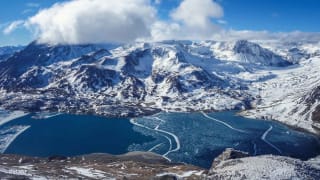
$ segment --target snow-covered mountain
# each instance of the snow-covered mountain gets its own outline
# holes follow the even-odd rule
[[[238,109],[246,109],[248,116],[272,118],[316,132],[314,128],[318,126],[319,120],[312,118],[307,118],[307,113],[312,114],[317,102],[304,100],[319,84],[319,75],[316,66],[319,62],[319,48],[306,44],[291,45],[285,44],[256,43],[245,41],[225,42],[205,41],[201,42],[183,41],[165,41],[152,43],[139,43],[115,46],[97,45],[52,45],[32,43],[19,52],[15,53],[5,61],[0,62],[0,105],[5,108],[36,111],[43,110],[72,112],[119,116],[131,116],[151,113],[159,111],[204,111]],[[300,111],[294,115],[295,121],[289,118],[296,108],[300,108],[311,107],[309,111]],[[279,106],[283,101],[287,101],[285,105]],[[276,115],[270,117],[270,113]],[[277,88],[279,84],[282,88]]]
[[[5,60],[11,56],[15,53],[23,49],[25,47],[21,46],[3,46],[5,47],[0,47],[0,62]]]
[[[230,42],[221,42],[215,43],[212,45],[212,49],[214,53],[214,57],[218,59],[223,59],[233,61],[237,61],[245,63],[250,63],[255,65],[270,66],[282,67],[292,65],[292,62],[269,50],[260,46],[259,44],[254,43],[244,40],[238,40],[240,41]]]

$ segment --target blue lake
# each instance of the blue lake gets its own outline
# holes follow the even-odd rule
[[[99,153],[122,154],[131,151],[151,151],[162,155],[166,158],[175,162],[183,162],[201,166],[207,168],[211,166],[212,160],[226,148],[232,148],[248,152],[253,155],[272,154],[287,156],[303,159],[304,160],[320,154],[320,147],[319,138],[309,134],[296,131],[276,122],[259,120],[254,120],[236,116],[234,111],[229,112],[209,113],[210,114],[198,113],[161,113],[151,116],[131,119],[121,118],[108,118],[85,115],[76,115],[62,114],[46,118],[33,119],[34,114],[28,115],[11,121],[1,126],[0,127],[0,137],[9,134],[6,130],[12,127],[29,127],[13,140],[3,153],[31,155],[34,156],[43,156],[60,155],[71,156],[92,153]]]
[[[126,119],[106,118],[94,116],[80,115],[70,115],[64,114],[45,119],[33,119],[31,114],[26,116],[12,121],[6,124],[6,126],[23,125],[28,125],[31,127],[16,138],[6,150],[5,153],[30,155],[33,156],[40,156],[44,157],[54,155],[58,155],[71,156],[92,153],[99,153],[122,154],[128,152],[128,145],[136,143],[140,144],[154,140],[154,138],[150,136],[146,136],[133,130],[133,125]]]

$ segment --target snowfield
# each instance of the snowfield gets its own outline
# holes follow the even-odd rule
[[[21,134],[29,128],[31,127],[29,126],[11,126],[11,127],[3,129],[0,129],[0,153],[4,153],[6,150],[15,139]]]
[[[251,81],[267,76],[272,76],[274,77],[261,82],[253,82],[250,87],[250,93],[260,97],[258,102],[253,110],[243,112],[242,114],[248,117],[257,118],[261,118],[280,121],[291,126],[303,128],[315,133],[318,132],[312,127],[316,125],[319,129],[319,124],[314,123],[312,119],[312,114],[316,107],[320,105],[320,101],[317,101],[308,108],[311,105],[304,101],[304,98],[314,89],[320,85],[320,72],[318,68],[320,67],[320,57],[315,57],[301,62],[300,64],[292,67],[268,70],[264,70],[257,72],[253,75],[249,76],[246,73],[240,74],[241,78]]]
[[[276,156],[259,156],[257,157],[250,157],[232,160],[223,161],[219,163],[216,167],[211,169],[209,179],[232,179],[236,180],[245,179],[255,180],[266,179],[314,179],[320,178],[320,173],[319,169],[313,168],[311,163],[284,157]]]
[[[27,115],[28,114],[22,111],[15,111],[8,113],[2,113],[0,108],[0,126],[4,125],[6,123],[11,121],[12,120],[22,117]]]

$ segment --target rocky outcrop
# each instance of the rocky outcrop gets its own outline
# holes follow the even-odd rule
[[[320,123],[320,105],[318,105],[315,109],[315,110],[312,114],[312,118],[314,122],[319,123]]]
[[[309,92],[302,98],[301,103],[305,105],[305,109],[303,110],[301,114],[312,121],[314,130],[317,130],[318,134],[320,133],[320,86],[318,86],[314,88]]]
[[[189,179],[200,179],[207,172],[203,169],[189,165],[170,163],[160,155],[144,152],[134,152],[117,156],[105,154],[94,154],[75,157],[68,157],[54,156],[47,158],[28,157],[15,155],[0,155],[0,175],[1,179],[138,179],[177,179],[181,177]]]
[[[106,154],[95,154],[73,157],[54,156],[47,158],[28,157],[16,155],[0,155],[0,175],[1,179],[135,179],[139,180],[144,179],[166,180],[187,179],[193,180],[202,179],[210,180],[239,179],[250,179],[254,180],[263,179],[305,179],[316,180],[320,178],[320,157],[315,158],[308,161],[302,161],[286,157],[276,156],[266,156],[248,157],[248,153],[237,151],[232,149],[228,149],[213,161],[213,165],[209,171],[205,169],[186,164],[174,163],[168,162],[166,159],[159,155],[147,152],[134,152],[117,156]]]
[[[212,167],[206,177],[206,179],[227,179],[238,180],[247,179],[251,180],[268,179],[306,179],[315,180],[320,178],[319,158],[308,161],[303,161],[287,157],[267,155],[252,157],[248,157],[248,154],[230,149],[228,149],[215,160]]]
[[[314,109],[313,113],[312,111],[312,120],[316,123],[320,124],[320,86],[319,86],[315,88],[314,88],[312,92],[310,93],[308,97],[305,101],[305,103],[307,103],[310,107],[313,106],[317,106]],[[319,129],[320,131],[320,126]]]
[[[263,65],[280,67],[292,65],[292,63],[284,59],[280,56],[267,49],[263,48],[259,45],[245,40],[240,40],[235,43],[233,50],[239,58],[245,61],[252,63],[257,63]]]
[[[216,158],[214,160],[212,164],[211,170],[214,170],[214,168],[218,166],[221,162],[233,159],[238,159],[246,157],[249,157],[250,155],[248,153],[240,151],[235,150],[231,148],[227,148],[223,153]],[[212,173],[211,171],[209,172]]]

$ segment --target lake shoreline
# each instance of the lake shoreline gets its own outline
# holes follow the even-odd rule
[[[223,110],[213,110],[193,111],[163,111],[159,109],[155,109],[154,112],[150,111],[146,112],[136,116],[116,116],[102,115],[98,113],[77,113],[49,111],[47,111],[45,112],[52,113],[63,113],[77,115],[91,115],[108,118],[129,118],[127,119],[133,118],[137,118],[154,115],[162,112],[179,113],[199,113],[203,112],[208,113],[212,113],[228,111],[237,111],[236,115],[256,120],[263,120],[268,121],[277,122],[297,131],[299,131],[302,133],[306,133],[311,134],[317,137],[318,138],[320,138],[320,130],[319,133],[314,132],[309,129],[296,126],[288,124],[284,122],[274,119],[268,119],[256,118],[256,119],[249,116],[249,117],[244,114],[240,114],[243,112],[248,111],[246,110],[237,109]],[[26,114],[31,113],[41,113],[43,112],[36,111],[34,112],[29,112]]]
[[[199,113],[203,112],[208,113],[222,112],[227,111],[237,111],[236,115],[239,116],[256,120],[263,120],[268,121],[277,122],[293,129],[302,133],[306,133],[311,134],[317,137],[318,138],[320,138],[320,130],[317,134],[317,130],[315,130],[316,132],[312,131],[309,129],[291,125],[282,121],[274,119],[264,119],[260,117],[254,118],[245,114],[242,113],[245,112],[251,109],[245,109],[245,110],[237,108],[234,109],[218,110],[212,110],[195,111],[191,110],[185,111],[172,111],[174,110],[169,111],[165,111],[158,109],[154,109],[142,112],[137,115],[133,116],[129,115],[122,116],[116,115],[105,115],[98,112],[80,112],[82,113],[71,111],[72,112],[65,111],[67,112],[61,111],[32,111],[20,110],[16,110],[14,111],[20,112],[24,112],[25,114],[26,115],[30,113],[62,113],[74,115],[91,115],[100,117],[111,118],[129,118],[127,119],[134,118],[140,118],[142,117],[154,115],[162,112],[179,113]],[[2,125],[4,124],[0,124],[0,126]]]
[[[151,116],[142,116],[134,119],[138,122],[135,124],[131,124],[132,117],[110,118],[101,115],[73,114],[50,113],[46,112],[41,112],[35,115],[31,114],[7,125],[13,126],[20,125],[31,125],[32,129],[22,136],[6,153],[10,153],[32,155],[37,155],[37,153],[48,153],[40,156],[49,156],[55,154],[51,152],[63,152],[57,154],[69,156],[87,154],[82,152],[98,152],[116,154],[133,151],[146,151],[152,147],[152,151],[176,162],[182,162],[193,164],[195,158],[203,157],[203,163],[212,157],[208,154],[216,154],[220,152],[221,148],[235,147],[240,150],[253,153],[251,145],[258,146],[258,155],[267,153],[276,154],[272,149],[278,145],[285,152],[283,155],[287,156],[291,154],[295,157],[301,159],[311,158],[319,155],[319,139],[308,132],[297,131],[277,121],[260,120],[244,118],[238,114],[236,110],[223,112],[215,111],[214,113],[196,112],[187,113],[185,112],[155,113]],[[107,143],[115,141],[122,142],[122,150],[118,151],[120,146],[109,145],[105,150],[99,148],[95,150],[96,144],[85,144],[95,139],[94,143],[100,143],[102,137],[114,137],[113,140],[106,138]],[[261,141],[262,135],[272,125],[274,130],[268,136],[269,141],[274,142],[276,146],[271,143],[266,144]],[[190,157],[185,157],[179,152],[186,152],[190,150],[187,144],[192,144],[194,148],[200,150],[200,155],[193,154],[196,152],[191,152]],[[73,143],[78,144],[84,147],[75,151],[70,150],[71,155],[64,154],[66,149],[73,146]],[[301,143],[296,150],[288,150],[291,145],[280,144],[287,141]],[[126,136],[131,136],[133,132],[140,134],[131,139],[130,143],[126,141],[122,141],[117,137]],[[36,148],[40,145],[43,146],[43,142],[47,146],[57,151],[46,150],[44,149],[40,151]],[[28,147],[29,140],[36,140],[37,144],[32,145],[36,147]],[[204,142],[198,142],[193,140],[203,137],[204,134],[207,137]],[[195,126],[200,130],[192,134],[188,134]],[[103,128],[98,131],[87,131],[86,129],[91,129],[95,127]],[[226,142],[217,146],[220,142],[215,139],[220,137]],[[58,130],[62,134],[70,134],[66,136],[57,135]],[[62,138],[64,142],[56,141],[57,138]],[[308,150],[303,150],[303,147],[312,147]],[[136,124],[141,124],[143,132]],[[175,131],[180,128],[184,129],[182,132]],[[175,151],[180,149],[180,141],[182,150],[175,153]],[[84,151],[89,147],[94,150]],[[133,144],[133,142],[137,142],[138,147]],[[143,140],[142,136],[150,140]],[[207,167],[207,165],[199,165],[202,167]],[[59,130],[63,126],[64,131]],[[204,145],[210,142],[216,142],[210,144]],[[316,144],[310,146],[311,142]],[[158,135],[163,136],[159,139]],[[301,151],[304,155],[300,156]],[[51,127],[49,129],[42,127]],[[210,130],[215,129],[213,133]],[[89,138],[84,141],[83,138]],[[281,139],[277,138],[278,134]],[[100,134],[108,132],[107,134]],[[264,147],[269,144],[270,146]]]
[[[79,178],[84,176],[91,179],[102,179],[106,178],[119,179],[177,179],[181,178],[194,179],[232,179],[239,176],[239,172],[247,177],[255,173],[253,177],[259,177],[258,179],[274,177],[265,175],[273,175],[276,167],[270,167],[270,164],[280,164],[284,167],[292,167],[290,168],[284,168],[282,173],[277,176],[281,179],[288,179],[287,174],[295,174],[296,177],[304,177],[307,179],[319,179],[319,167],[312,161],[303,161],[292,158],[280,156],[264,155],[253,157],[243,152],[232,149],[227,149],[217,157],[209,168],[202,168],[194,165],[168,162],[165,158],[157,154],[148,152],[133,152],[115,156],[109,154],[97,153],[82,155],[74,157],[54,156],[44,158],[16,155],[4,154],[0,154],[0,175],[10,179],[24,179],[35,178],[43,179],[47,178],[52,179],[59,179],[64,178],[72,179]],[[240,167],[241,171],[230,172],[230,169],[236,169]],[[260,166],[253,166],[250,162],[257,162]]]

